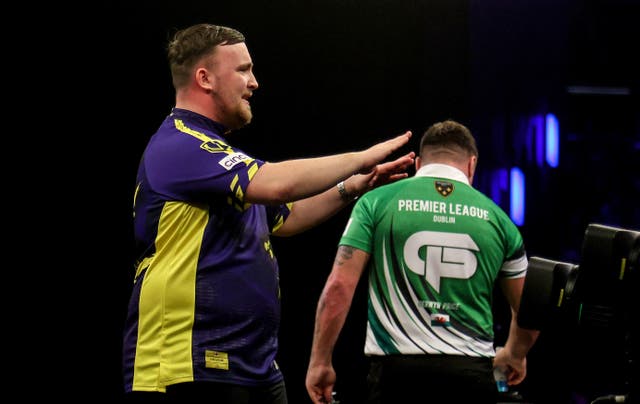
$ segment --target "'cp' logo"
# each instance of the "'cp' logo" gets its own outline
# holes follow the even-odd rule
[[[405,243],[403,251],[405,261],[410,270],[416,274],[424,276],[428,283],[439,293],[440,279],[444,277],[449,278],[468,279],[474,274],[477,268],[477,259],[473,251],[479,251],[478,247],[468,234],[461,234],[427,231],[421,231],[410,236]],[[427,247],[424,261],[418,253],[422,247]]]

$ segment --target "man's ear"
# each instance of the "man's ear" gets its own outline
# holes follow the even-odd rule
[[[195,70],[195,79],[198,86],[206,90],[211,91],[215,90],[215,78],[205,67],[201,67]]]
[[[421,165],[421,158],[418,156],[416,156],[414,162],[416,172],[420,169]]]
[[[468,177],[471,185],[473,181],[474,176],[477,165],[477,156],[471,156],[467,164]]]

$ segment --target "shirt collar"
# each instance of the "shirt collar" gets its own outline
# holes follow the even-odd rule
[[[445,178],[458,181],[470,185],[469,180],[465,174],[460,170],[450,165],[435,163],[422,166],[416,173],[415,176],[427,176],[434,177]]]
[[[214,132],[219,135],[225,134],[226,130],[225,126],[205,116],[189,110],[174,107],[171,111],[171,116],[181,119],[196,123],[202,127],[210,130]]]

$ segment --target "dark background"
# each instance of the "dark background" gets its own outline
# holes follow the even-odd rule
[[[479,139],[480,163],[474,184],[509,212],[508,189],[496,184],[497,175],[510,167],[519,166],[527,176],[525,223],[521,227],[529,255],[579,264],[582,239],[588,223],[597,223],[637,230],[640,226],[640,121],[638,44],[640,39],[640,2],[628,0],[547,0],[516,2],[467,0],[409,1],[393,0],[257,1],[227,2],[103,1],[76,7],[64,34],[50,38],[60,44],[79,43],[72,57],[60,56],[70,77],[77,74],[71,110],[81,111],[86,121],[75,129],[85,150],[80,154],[83,170],[69,169],[68,175],[76,180],[74,195],[83,207],[75,215],[82,224],[67,252],[83,251],[71,264],[82,267],[80,293],[63,294],[64,312],[71,313],[73,332],[60,332],[66,351],[56,350],[79,379],[65,380],[61,395],[121,401],[120,347],[121,329],[133,276],[131,205],[137,163],[145,144],[173,105],[173,92],[164,49],[173,30],[202,21],[231,26],[245,33],[260,87],[252,99],[254,121],[229,139],[237,146],[267,161],[308,157],[361,149],[409,129],[415,134],[407,150],[416,150],[421,134],[431,123],[449,118],[465,123]],[[282,310],[281,347],[278,361],[285,375],[291,403],[308,403],[304,381],[317,299],[332,265],[338,239],[349,213],[349,208],[318,227],[293,238],[272,240],[281,266]],[[544,334],[529,356],[529,378],[517,389],[531,402],[583,403],[592,395],[625,392],[625,372],[602,370],[590,351],[575,353],[577,335],[571,330],[558,329]],[[361,284],[334,354],[339,383],[335,386],[344,404],[359,403],[366,371],[363,355],[366,296]],[[558,117],[560,128],[560,163],[557,169],[535,163],[532,139],[534,117],[552,112]],[[574,94],[573,86],[623,89],[626,95]],[[504,312],[497,308],[496,333],[499,344],[505,333]],[[618,352],[622,347],[600,346],[591,349]]]

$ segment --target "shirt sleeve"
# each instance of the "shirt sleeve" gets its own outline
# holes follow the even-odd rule
[[[162,138],[152,142],[145,155],[145,162],[150,183],[155,191],[175,200],[196,201],[209,202],[215,199],[225,198],[226,202],[240,210],[245,210],[249,205],[244,203],[244,199],[248,185],[264,162],[248,155],[242,151],[228,145],[221,139],[211,138],[206,142],[193,137],[177,133],[176,135]]]
[[[276,206],[267,206],[267,216],[270,228],[270,233],[273,233],[279,229],[290,214],[293,203],[289,203]]]
[[[505,259],[498,275],[503,278],[520,278],[526,276],[528,265],[528,261],[524,245],[523,239],[519,230],[515,224],[506,218],[505,221],[506,247],[506,254]]]
[[[354,206],[352,212],[339,241],[339,245],[344,245],[354,247],[368,253],[372,252],[374,229],[372,217],[371,205],[365,196],[359,198]]]

